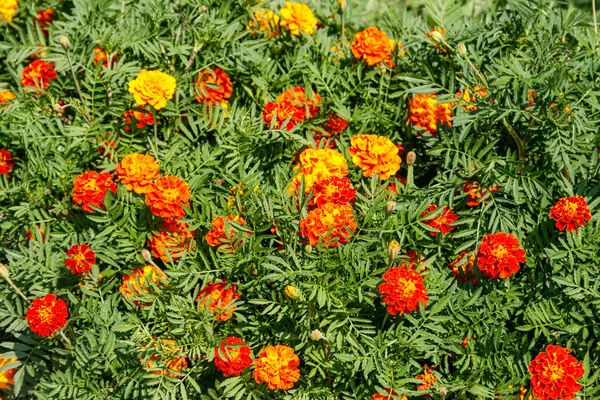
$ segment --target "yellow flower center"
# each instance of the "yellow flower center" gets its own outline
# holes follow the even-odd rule
[[[42,307],[38,309],[38,316],[41,321],[41,322],[46,324],[50,322],[52,319],[52,311],[50,307]]]
[[[564,374],[564,370],[558,365],[550,365],[549,367],[549,371],[547,371],[550,380],[555,381],[562,380]]]
[[[505,247],[501,245],[497,245],[491,252],[494,257],[498,259],[502,259],[508,252],[508,251]]]
[[[85,260],[85,254],[81,253],[77,253],[77,254],[72,257],[72,258],[76,263],[80,264],[84,262]]]

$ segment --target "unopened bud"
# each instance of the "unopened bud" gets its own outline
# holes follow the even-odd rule
[[[287,296],[291,299],[293,300],[297,300],[301,297],[301,293],[299,289],[292,285],[287,285],[284,291],[286,295]]]
[[[318,341],[322,339],[323,337],[323,335],[320,330],[316,329],[312,331],[309,336],[311,340],[316,341]]]
[[[305,252],[310,253],[312,252],[313,247],[309,244],[308,243],[305,247]]]
[[[435,30],[431,32],[431,37],[435,44],[439,43],[443,41],[443,37],[442,33],[437,30]]]
[[[142,257],[143,257],[146,262],[151,262],[151,253],[147,249],[143,249],[141,252]]]
[[[467,49],[465,44],[463,43],[459,43],[457,47],[457,52],[462,55],[465,56],[467,55]]]
[[[5,279],[8,279],[9,277],[9,273],[7,268],[4,264],[0,264],[0,276]]]
[[[209,10],[208,9],[206,6],[202,5],[201,7],[200,5],[199,11],[203,13],[205,13]]]
[[[61,46],[63,49],[68,50],[71,46],[70,40],[66,36],[62,36],[59,38],[59,42]]]
[[[391,215],[394,211],[396,207],[396,202],[392,201],[387,202],[385,208],[386,215]]]
[[[439,392],[440,396],[445,397],[448,393],[448,389],[445,387],[441,387],[439,390]]]
[[[392,240],[388,245],[388,263],[391,264],[398,256],[401,248],[400,244],[396,240]]]
[[[346,0],[338,0],[338,2],[342,11],[343,11],[346,9],[347,3],[346,5]]]
[[[63,110],[63,106],[62,106],[58,103],[53,106],[53,111],[57,114],[61,114]]]
[[[416,162],[416,153],[412,151],[409,151],[406,156],[406,160],[407,164],[412,165]]]

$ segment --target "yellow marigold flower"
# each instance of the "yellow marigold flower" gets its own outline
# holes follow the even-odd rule
[[[292,35],[299,36],[301,31],[302,31],[310,35],[314,32],[318,22],[309,6],[308,5],[296,2],[292,2],[286,1],[285,8],[280,9],[281,16],[282,18],[281,25],[287,28]]]
[[[10,91],[0,91],[0,104],[2,104],[12,100],[16,98],[16,95]]]
[[[7,390],[11,390],[14,385],[14,376],[16,372],[17,368],[6,370],[0,372],[0,389]],[[9,363],[17,361],[19,360],[16,358],[0,358],[0,368]]]
[[[132,190],[139,194],[147,193],[149,191],[154,179],[158,177],[160,173],[158,164],[154,158],[150,155],[144,154],[133,153],[125,156],[123,158],[119,163],[115,171],[119,181],[126,186],[127,190],[131,191]]]
[[[275,37],[279,35],[279,31],[280,17],[271,10],[258,10],[253,13],[253,20],[250,20],[248,26],[247,24],[247,29],[252,31],[254,34],[257,30],[264,33],[268,38]]]
[[[292,285],[287,285],[284,290],[285,294],[292,300],[296,300],[300,299],[301,295],[301,291],[296,287]]]
[[[169,100],[173,97],[176,87],[176,79],[169,75],[160,71],[156,70],[149,71],[143,68],[135,79],[129,82],[129,91],[133,96],[138,105],[150,104],[157,110],[164,108]]]
[[[254,361],[254,365],[255,369],[253,375],[257,383],[265,383],[269,389],[290,390],[299,379],[300,373],[298,367],[300,363],[299,357],[295,353],[293,349],[284,345],[275,345],[277,346],[267,345]]]
[[[379,173],[380,179],[384,180],[395,174],[400,169],[401,159],[398,154],[399,148],[389,139],[383,136],[359,134],[351,139],[351,146],[349,150],[353,163],[361,168],[365,177],[370,177]]]
[[[322,180],[334,176],[343,177],[348,175],[348,168],[346,160],[342,154],[335,150],[331,149],[317,149],[309,148],[302,152],[299,158],[300,160],[299,173],[294,177],[290,186],[289,192],[297,191],[303,178],[306,192],[310,192],[316,183]]]
[[[18,7],[18,3],[17,0],[0,0],[0,22],[7,21],[12,23],[13,15]]]

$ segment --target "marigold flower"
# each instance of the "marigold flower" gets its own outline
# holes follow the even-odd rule
[[[466,205],[471,207],[475,207],[480,205],[482,199],[486,193],[486,189],[479,186],[479,182],[475,181],[471,183],[465,183],[463,187],[463,191],[467,193],[467,200]],[[487,188],[487,192],[491,192],[499,190],[501,188],[498,186],[492,186]],[[485,203],[487,204],[487,200]]]
[[[483,237],[478,249],[477,256],[477,264],[483,275],[490,278],[507,278],[519,271],[520,267],[519,263],[524,263],[526,259],[525,251],[521,248],[519,240],[511,234],[499,232],[500,233],[489,234]]]
[[[310,202],[311,205],[320,207],[327,203],[347,204],[354,200],[356,196],[356,190],[352,188],[351,181],[346,177],[331,176],[331,177],[324,179],[318,181],[313,187],[314,192]]]
[[[450,262],[449,266],[453,274],[457,279],[459,283],[463,283],[471,280],[474,286],[478,284],[474,269],[475,254],[468,251],[463,251],[456,259]]]
[[[562,231],[566,229],[566,231],[578,231],[579,227],[584,226],[591,218],[591,213],[587,203],[582,196],[572,196],[559,199],[556,203],[550,210],[550,217],[556,222],[555,226]]]
[[[464,106],[463,111],[466,112],[478,110],[478,108],[475,104],[488,96],[488,92],[485,86],[474,86],[470,92],[469,87],[466,87],[464,93],[461,91],[457,92],[456,97],[461,99],[460,104]]]
[[[139,194],[147,193],[150,189],[153,182],[160,174],[160,168],[157,162],[151,155],[145,154],[132,153],[124,156],[118,164],[115,170],[117,177],[117,181],[119,181],[130,191],[134,191]]]
[[[10,152],[8,150],[4,149],[0,149],[0,175],[4,175],[9,173],[12,169],[14,165],[14,161],[12,156]]]
[[[122,121],[127,124],[124,129],[128,132],[131,130],[131,126],[135,124],[135,126],[138,130],[150,125],[154,124],[154,117],[152,111],[147,112],[135,110],[126,110],[123,115]],[[140,109],[145,110],[145,106],[140,106]]]
[[[0,371],[0,390],[11,390],[14,385],[14,376],[18,368],[12,368],[4,371]],[[18,358],[2,358],[3,354],[0,354],[0,368],[8,364],[9,363],[18,361]]]
[[[200,308],[206,308],[210,313],[215,314],[215,321],[225,321],[230,319],[237,308],[233,302],[241,297],[236,291],[238,287],[234,284],[229,285],[229,282],[222,281],[224,282],[210,283],[198,293],[195,301],[200,302]]]
[[[351,138],[351,146],[348,153],[352,156],[353,163],[361,168],[365,177],[369,177],[379,173],[380,179],[384,180],[395,174],[400,169],[401,159],[398,153],[398,149],[390,139],[382,136],[361,134]]]
[[[311,246],[316,246],[320,239],[324,247],[336,247],[340,244],[345,244],[349,242],[349,238],[357,227],[352,212],[352,206],[347,204],[325,203],[322,206],[309,211],[308,216],[300,221],[300,229],[301,235],[308,239]]]
[[[242,338],[235,337],[228,337],[222,341],[219,348],[215,349],[214,354],[214,363],[218,370],[222,372],[225,377],[235,376],[239,376],[244,370],[252,365],[253,361],[250,356],[251,354],[251,349]]]
[[[263,120],[265,124],[274,129],[281,129],[281,128],[285,122],[285,129],[288,131],[292,130],[296,125],[304,120],[306,115],[304,109],[295,105],[288,101],[284,101],[282,102],[269,102],[265,105],[263,113]]]
[[[442,28],[438,28],[432,27],[430,31],[425,32],[426,37],[430,39],[434,42],[434,47],[438,50],[444,53],[449,53],[449,48],[443,44],[444,38],[445,33],[446,35],[446,30]]]
[[[438,94],[417,94],[412,98],[410,100],[410,115],[407,123],[425,130],[435,136],[437,131],[438,123],[452,128],[452,104],[450,103],[437,104],[436,98]]]
[[[301,292],[296,286],[292,285],[287,285],[284,290],[285,295],[291,299],[294,300],[299,300],[302,294]]]
[[[458,217],[448,206],[445,206],[442,212],[437,215],[437,216],[430,219],[426,219],[422,221],[432,228],[439,230],[443,234],[447,234],[454,230],[455,226],[451,224],[457,221]],[[432,213],[439,207],[433,204],[428,206],[427,210],[422,213],[422,218],[424,218],[431,213]],[[439,232],[434,231],[430,231],[430,236],[436,236]]]
[[[557,345],[549,345],[544,352],[539,353],[537,357],[532,361],[528,368],[531,375],[531,385],[534,397],[541,400],[553,400],[557,399],[568,400],[573,400],[576,394],[583,386],[576,381],[584,376],[584,367],[576,358],[570,355],[571,350]]]
[[[176,78],[157,70],[150,70],[142,69],[136,78],[129,82],[129,91],[133,96],[137,105],[142,105],[149,104],[157,110],[164,108],[169,100],[173,97],[176,87]]]
[[[23,86],[27,86],[45,90],[49,87],[50,81],[57,78],[57,74],[54,70],[55,63],[48,63],[43,60],[35,60],[24,69],[21,75],[21,83]]]
[[[389,39],[384,32],[374,27],[369,27],[364,30],[355,34],[352,46],[352,53],[356,59],[363,59],[370,66],[383,62],[390,67],[392,66],[392,58],[395,42],[393,39]]]
[[[252,33],[255,33],[257,29],[265,34],[267,38],[279,36],[279,29],[280,17],[271,10],[258,10],[253,13],[253,20],[250,20],[247,26],[247,29],[252,31]]]
[[[348,127],[349,123],[345,120],[337,115],[332,115],[326,122],[327,127],[329,127],[331,131],[335,134],[339,133],[343,131]]]
[[[150,208],[151,211],[154,215],[162,217],[165,221],[170,222],[183,218],[185,215],[185,211],[182,205],[190,206],[189,201],[191,197],[191,192],[188,184],[183,180],[175,176],[166,175],[157,179],[148,189],[145,194],[146,195],[145,202]]]
[[[164,229],[159,229],[157,234],[153,234],[152,239],[148,240],[147,244],[150,248],[154,257],[159,258],[166,262],[170,262],[169,256],[167,255],[167,251],[173,261],[177,261],[182,257],[184,253],[192,250],[192,240],[195,234],[195,230],[188,231],[189,226],[184,223],[173,222],[175,223],[163,223]]]
[[[15,99],[16,97],[16,95],[10,91],[6,90],[4,91],[0,91],[0,104],[3,104]]]
[[[194,97],[198,102],[213,105],[220,103],[223,107],[227,107],[227,101],[231,96],[233,92],[233,87],[230,77],[221,68],[214,68],[201,71],[196,83],[197,91],[198,95]]]
[[[83,174],[76,177],[73,182],[72,198],[74,204],[82,204],[82,210],[90,212],[94,212],[90,205],[104,209],[105,207],[103,201],[108,190],[109,190],[116,194],[116,186],[111,176],[108,172],[97,173],[96,171],[88,171]]]
[[[82,245],[74,244],[66,253],[65,266],[69,268],[74,275],[78,275],[91,270],[91,268],[96,262],[96,256],[94,252],[89,245],[85,244],[80,244]]]
[[[18,3],[17,0],[0,0],[0,22],[9,21],[7,22],[12,22],[14,13],[15,13],[18,7]]]
[[[400,316],[410,313],[418,308],[420,303],[425,307],[428,300],[427,292],[423,282],[423,277],[414,270],[408,267],[403,263],[400,267],[394,268],[389,268],[383,276],[384,282],[379,287],[379,292],[382,296],[383,302],[387,305],[387,309],[390,314]]]
[[[146,265],[144,267],[132,270],[130,274],[127,274],[122,277],[122,284],[119,289],[120,292],[123,298],[133,301],[133,303],[143,308],[148,306],[135,299],[135,297],[151,293],[147,281],[152,281],[156,286],[160,286],[162,282],[168,279],[166,275],[157,267],[153,265]],[[150,297],[148,300],[152,300]]]
[[[300,376],[300,372],[298,368],[300,361],[292,348],[284,345],[275,345],[277,346],[267,345],[254,361],[254,370],[253,374],[257,383],[266,383],[269,389],[289,390],[293,387],[294,383],[298,381]]]
[[[243,241],[249,232],[242,231],[242,237],[236,238],[237,230],[232,226],[232,222],[246,227],[247,223],[243,217],[239,216],[227,216],[225,218],[218,216],[212,220],[212,229],[204,236],[208,244],[213,247],[220,246],[220,250],[229,251],[235,251]]]
[[[180,373],[189,366],[186,357],[181,354],[181,349],[177,345],[175,341],[171,339],[163,339],[159,342],[155,342],[154,347],[157,348],[160,346],[162,351],[166,352],[166,355],[154,355],[147,359],[145,363],[147,368],[151,370],[152,373],[162,375],[167,375],[175,378]],[[163,366],[167,369],[157,369]]]
[[[50,337],[58,330],[63,328],[66,324],[68,316],[68,310],[65,302],[53,294],[48,294],[44,297],[33,300],[26,313],[26,319],[32,332],[40,336],[46,337]]]
[[[53,22],[53,11],[50,7],[49,9],[39,11],[36,16],[35,21],[40,27],[40,28],[45,36],[47,37],[48,35],[47,29],[49,25]]]
[[[384,394],[376,393],[372,395],[371,400],[394,400],[398,398],[399,398],[399,394],[395,391],[391,389],[387,388],[389,389],[385,389],[386,394]],[[407,400],[407,396],[403,395],[401,400]]]
[[[299,157],[299,173],[293,179],[288,192],[293,192],[298,190],[303,179],[305,192],[310,192],[317,182],[334,176],[343,177],[348,175],[348,168],[346,160],[340,152],[332,149],[316,149],[308,148],[301,153]]]
[[[102,63],[103,66],[108,68],[109,55],[108,54],[104,48],[97,46],[95,46],[93,50],[94,52],[94,57],[93,61],[94,65],[99,65],[97,64]],[[113,56],[111,60],[111,64],[114,64],[115,62],[119,57],[117,54],[113,55]]]
[[[280,25],[288,29],[292,35],[299,36],[301,31],[309,35],[311,35],[316,27],[318,22],[309,6],[301,3],[286,1],[284,8],[280,9],[281,18]]]
[[[422,390],[427,390],[433,386],[436,383],[437,379],[435,375],[431,372],[431,368],[427,365],[424,365],[424,371],[422,374],[418,374],[415,378],[416,379],[421,380],[423,383],[418,386],[417,390],[421,391]]]
[[[291,104],[300,108],[307,109],[308,111],[309,118],[313,118],[320,110],[320,105],[322,102],[322,98],[318,93],[314,92],[312,98],[306,95],[305,87],[297,86],[296,87],[288,88],[276,98],[275,103],[282,103],[286,101],[290,102]]]

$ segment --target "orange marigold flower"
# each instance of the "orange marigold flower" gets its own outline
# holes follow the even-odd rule
[[[280,9],[281,19],[280,25],[288,29],[292,35],[299,36],[301,31],[309,35],[311,35],[316,27],[318,22],[309,6],[301,3],[286,1],[284,8]]]
[[[293,179],[289,189],[290,193],[298,190],[303,179],[305,192],[310,192],[318,181],[329,178],[333,176],[343,177],[348,175],[348,168],[346,160],[340,152],[332,149],[316,149],[308,148],[301,153],[299,157],[299,173]]]
[[[117,180],[126,186],[127,190],[134,191],[139,194],[143,194],[148,192],[153,182],[160,174],[158,162],[150,155],[146,154],[133,153],[124,156],[117,166],[115,170],[117,176]]]
[[[21,83],[23,86],[27,86],[45,90],[49,87],[50,81],[57,78],[57,74],[54,70],[55,63],[48,63],[43,60],[35,60],[24,69],[21,75]]]
[[[361,168],[365,177],[370,177],[379,173],[380,179],[384,180],[395,174],[400,169],[401,159],[398,153],[398,149],[390,139],[382,136],[361,134],[351,138],[351,146],[348,153],[352,156],[353,163]]]
[[[531,385],[535,398],[542,400],[553,400],[557,399],[568,400],[573,400],[576,394],[583,386],[576,381],[584,376],[584,367],[576,358],[570,355],[571,350],[557,345],[549,345],[544,352],[540,353],[529,365],[529,371],[532,375],[531,380]]]
[[[253,20],[250,20],[248,24],[247,29],[252,31],[252,33],[255,33],[257,29],[265,34],[267,38],[279,36],[279,29],[280,17],[271,10],[258,10],[253,13]]]
[[[379,292],[382,296],[383,302],[387,305],[387,309],[390,314],[400,316],[410,313],[418,308],[420,303],[425,307],[428,300],[427,292],[423,282],[423,277],[417,273],[417,271],[408,267],[403,263],[400,267],[394,268],[389,268],[383,276],[384,282],[379,287]]]
[[[135,124],[136,129],[141,129],[148,125],[154,124],[154,117],[152,111],[147,112],[134,110],[126,110],[123,115],[122,121],[127,124],[124,129],[128,132],[131,130],[131,126]],[[140,109],[145,110],[145,106],[140,106]]]
[[[157,267],[153,265],[147,265],[142,268],[132,270],[130,274],[127,274],[122,277],[122,284],[119,289],[120,292],[123,298],[134,301],[133,303],[141,307],[148,307],[135,299],[135,297],[150,293],[150,289],[147,282],[152,281],[155,285],[160,286],[162,282],[168,279],[166,275]],[[152,300],[150,297],[148,300]]]
[[[397,392],[393,390],[388,388],[389,389],[385,389],[386,394],[384,394],[376,393],[372,395],[371,400],[393,400],[401,398],[403,400],[408,400],[407,396],[405,395],[404,395],[400,397],[398,393]]]
[[[58,330],[63,328],[66,324],[68,316],[68,310],[65,302],[53,294],[48,294],[44,297],[35,299],[29,307],[26,313],[26,319],[32,332],[40,336],[46,337],[50,337]]]
[[[320,207],[327,203],[347,204],[354,200],[356,196],[356,190],[352,188],[351,181],[346,177],[331,176],[331,177],[319,181],[313,186],[314,193],[311,199],[311,204]]]
[[[147,359],[145,363],[147,368],[151,370],[152,373],[162,375],[167,375],[173,377],[178,376],[183,370],[189,366],[186,357],[181,354],[182,350],[178,348],[176,342],[171,339],[163,339],[159,342],[155,342],[154,347],[158,348],[167,354],[154,355]]]
[[[584,226],[591,218],[591,213],[587,203],[582,196],[572,196],[559,199],[556,203],[550,210],[550,217],[556,222],[555,226],[562,231],[566,229],[566,231],[578,231],[579,227]]]
[[[322,206],[309,211],[308,216],[300,221],[300,234],[309,240],[310,245],[315,246],[321,241],[324,247],[336,247],[340,244],[345,244],[349,242],[349,238],[357,227],[352,212],[352,206],[347,204],[325,203]]]
[[[220,246],[220,250],[227,251],[235,251],[247,236],[250,232],[242,231],[242,237],[238,236],[238,231],[233,227],[232,222],[246,227],[247,223],[243,217],[239,216],[228,216],[224,218],[220,216],[218,216],[212,220],[212,229],[204,236],[208,244],[213,247]]]
[[[475,257],[475,253],[471,253],[471,255],[469,251],[464,251],[454,260],[450,262],[449,267],[451,268],[452,272],[457,279],[459,283],[463,283],[472,280],[473,285],[477,285],[478,281],[475,275],[474,268]]]
[[[327,127],[329,127],[331,131],[335,134],[339,133],[343,131],[348,127],[349,123],[345,120],[337,115],[332,115],[326,122]]]
[[[4,371],[0,371],[0,390],[11,390],[14,385],[14,376],[18,368],[12,368]],[[0,369],[9,363],[18,361],[18,358],[7,358],[1,357],[5,354],[0,354]]]
[[[254,370],[253,374],[257,383],[266,383],[269,389],[289,390],[293,387],[294,383],[298,381],[300,376],[300,372],[298,368],[300,361],[292,348],[284,345],[275,345],[277,346],[267,345],[254,361]]]
[[[236,284],[229,285],[229,282],[222,281],[224,282],[210,283],[198,293],[195,301],[200,302],[200,308],[206,308],[210,313],[215,314],[215,321],[225,321],[230,319],[237,307],[236,307],[233,300],[241,299],[241,296],[236,292],[237,288]]]
[[[12,169],[14,165],[14,161],[12,156],[11,154],[8,150],[4,149],[0,149],[0,175],[8,174]]]
[[[430,219],[425,219],[424,222],[432,228],[439,230],[443,234],[447,234],[454,230],[455,226],[451,224],[457,221],[458,217],[448,206],[445,206],[442,212],[436,216]],[[428,206],[427,210],[422,213],[422,218],[424,218],[431,213],[433,213],[439,206],[433,204]],[[430,231],[430,236],[436,236],[440,232],[434,231]]]
[[[72,198],[74,204],[82,204],[82,210],[90,212],[94,212],[90,205],[104,209],[105,207],[103,201],[108,190],[109,190],[116,194],[116,186],[111,176],[108,172],[97,173],[96,171],[89,171],[76,177],[73,182]]]
[[[155,183],[151,184],[146,193],[145,203],[149,206],[151,211],[154,215],[162,217],[165,221],[170,222],[183,218],[185,215],[185,211],[182,205],[190,206],[189,201],[191,197],[191,192],[188,184],[183,180],[175,176],[166,175],[155,180]]]
[[[484,236],[478,248],[477,257],[477,264],[483,275],[490,278],[507,278],[519,271],[520,267],[519,263],[524,263],[526,259],[525,251],[521,248],[519,240],[511,234],[499,232],[500,233],[489,234]]]
[[[166,262],[170,262],[169,255],[173,261],[179,260],[185,252],[189,252],[192,248],[192,240],[195,234],[195,230],[188,231],[189,226],[184,223],[173,222],[175,223],[164,223],[163,226],[167,229],[160,229],[157,234],[154,233],[151,240],[148,240],[147,244],[150,248],[154,257],[159,258]]]
[[[220,103],[223,107],[227,107],[227,100],[232,96],[233,88],[230,77],[221,68],[213,68],[201,71],[196,83],[197,91],[198,95],[194,97],[198,102],[213,105]]]
[[[352,53],[356,59],[364,59],[369,66],[375,65],[383,62],[390,67],[392,66],[392,55],[394,48],[395,41],[393,39],[389,39],[384,32],[374,27],[369,27],[364,30],[355,34],[352,46]]]
[[[7,22],[12,22],[13,16],[16,11],[18,7],[18,3],[17,0],[2,0],[0,3],[0,22],[9,21]]]
[[[466,205],[471,207],[475,207],[481,205],[481,199],[485,196],[486,192],[485,188],[481,188],[478,183],[479,182],[475,181],[471,183],[465,183],[463,187],[463,191],[467,193],[467,200]],[[499,190],[501,188],[498,186],[492,186],[487,188],[487,192],[491,192]],[[484,203],[487,204],[487,201]]]
[[[40,27],[40,28],[46,37],[48,36],[47,28],[53,21],[53,17],[54,11],[50,8],[48,9],[39,11],[36,16],[35,21]]]
[[[435,136],[437,131],[438,123],[452,128],[452,103],[437,104],[437,94],[417,94],[412,98],[410,100],[410,115],[407,123],[425,130]]]
[[[306,114],[304,108],[295,105],[288,101],[284,101],[280,102],[269,102],[265,105],[263,113],[263,120],[265,124],[274,129],[280,129],[285,123],[285,129],[288,131],[292,130],[296,125],[304,120]]]
[[[95,46],[93,50],[94,52],[94,57],[93,61],[94,65],[98,65],[100,62],[104,67],[108,67],[109,56],[105,49],[101,47],[97,46]],[[112,58],[111,63],[112,64],[116,63],[115,62],[119,57],[116,53]]]
[[[306,95],[305,87],[297,86],[296,87],[288,88],[276,98],[275,103],[281,103],[288,101],[293,105],[308,111],[309,118],[313,118],[320,110],[319,106],[322,102],[322,98],[318,93],[314,92],[312,98]]]
[[[10,91],[6,90],[4,91],[0,91],[0,104],[3,104],[15,99],[16,97],[16,95]]]
[[[488,92],[485,86],[474,86],[471,92],[467,86],[463,95],[462,91],[457,92],[456,97],[461,99],[460,104],[464,106],[463,111],[465,112],[478,110],[478,108],[475,104],[488,96]]]
[[[420,380],[424,383],[418,386],[417,390],[421,391],[422,390],[427,390],[433,386],[436,383],[437,379],[435,375],[431,372],[431,368],[427,365],[424,365],[424,372],[421,374],[419,374],[414,378]]]
[[[176,87],[176,78],[157,70],[150,70],[142,69],[136,78],[129,82],[129,91],[133,96],[137,105],[142,105],[149,104],[157,110],[164,108],[169,100],[173,97]]]
[[[96,256],[93,250],[91,250],[90,246],[86,244],[80,244],[82,245],[74,244],[66,253],[65,266],[69,268],[74,275],[78,275],[91,270],[91,268],[96,262]]]
[[[228,337],[222,341],[219,348],[215,349],[214,354],[214,362],[218,370],[222,372],[225,377],[235,376],[239,376],[244,370],[252,365],[253,361],[250,356],[252,351],[243,339],[236,337]]]

